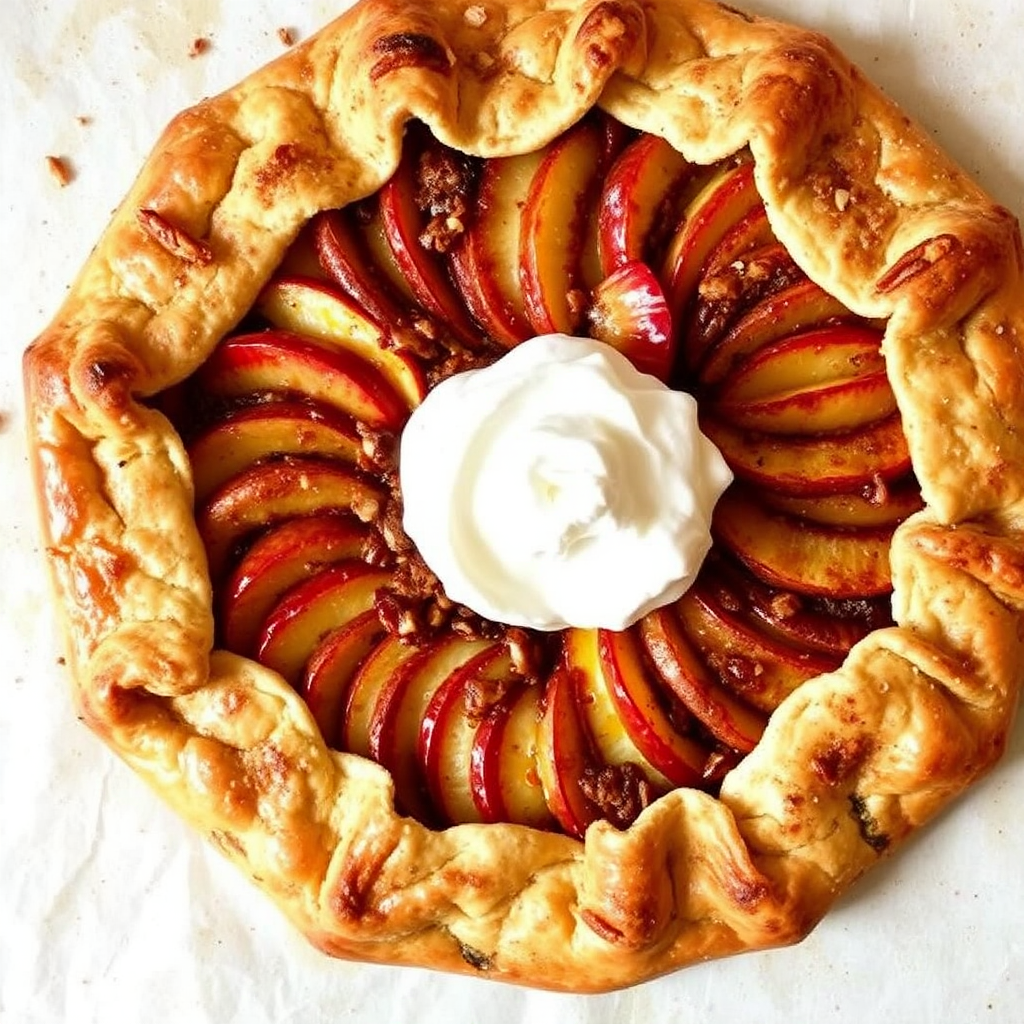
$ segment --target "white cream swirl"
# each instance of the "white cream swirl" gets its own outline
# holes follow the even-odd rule
[[[547,631],[573,626],[623,629],[651,610],[677,599],[691,585],[711,545],[710,520],[714,505],[733,477],[719,452],[698,430],[695,399],[637,371],[624,356],[603,343],[556,334],[535,338],[520,345],[491,366],[454,375],[434,388],[408,421],[401,440],[400,473],[406,531],[451,598],[492,620]]]

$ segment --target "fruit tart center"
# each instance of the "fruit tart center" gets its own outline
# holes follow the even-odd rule
[[[400,463],[405,529],[451,598],[490,620],[547,631],[571,627],[624,629],[650,611],[678,599],[691,585],[712,543],[710,526],[713,508],[733,477],[717,448],[698,430],[695,399],[637,371],[626,357],[601,342],[554,333],[525,342],[491,365],[452,376],[434,388],[412,415],[403,433]]]

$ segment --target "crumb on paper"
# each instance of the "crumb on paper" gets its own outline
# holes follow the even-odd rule
[[[65,187],[73,180],[73,173],[69,163],[65,158],[49,154],[46,158],[47,167],[52,177],[61,188]]]
[[[282,26],[277,29],[277,37],[284,46],[289,47],[293,45],[295,41],[295,34],[292,29]]]
[[[192,40],[188,53],[189,58],[194,58],[203,55],[210,49],[211,45],[209,38],[205,37],[197,37]]]
[[[475,28],[479,28],[483,26],[487,19],[487,11],[482,5],[473,5],[465,9],[464,16],[466,23]]]
[[[93,119],[91,115],[81,114],[76,116],[75,121],[82,127],[92,125]]]

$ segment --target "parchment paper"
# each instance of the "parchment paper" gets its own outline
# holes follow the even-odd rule
[[[20,353],[49,317],[163,125],[173,113],[282,52],[278,27],[303,38],[341,9],[327,0],[49,0],[3,0],[0,65],[0,284],[5,328],[0,353],[0,714],[0,1019],[6,1024],[127,1024],[456,1021],[660,1022],[938,1021],[1019,1024],[1024,1003],[1024,826],[1020,813],[1024,766],[1024,728],[1017,729],[1001,767],[933,826],[866,879],[800,947],[691,969],[623,993],[597,998],[555,996],[412,969],[399,970],[334,962],[309,949],[262,896],[174,817],[75,720],[49,605],[24,454]],[[827,31],[1005,205],[1024,215],[1024,58],[1024,11],[1014,0],[919,2],[911,0],[748,0],[750,9],[804,22]],[[67,159],[74,179],[62,189],[46,171],[48,154]],[[191,43],[202,36],[211,44],[203,56],[189,57]]]

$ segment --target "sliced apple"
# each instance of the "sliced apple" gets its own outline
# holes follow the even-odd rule
[[[371,758],[370,728],[377,702],[392,680],[408,664],[422,659],[431,650],[431,642],[420,646],[394,634],[388,634],[373,648],[360,664],[346,692],[339,741],[342,749],[366,758]]]
[[[804,437],[765,434],[735,427],[708,413],[701,420],[701,429],[718,448],[737,477],[785,494],[800,496],[817,496],[850,491],[896,479],[911,469],[910,457],[900,418],[896,415],[847,433]]]
[[[342,749],[341,732],[344,705],[349,688],[359,666],[382,638],[386,630],[376,610],[371,608],[330,632],[316,645],[306,664],[300,690],[321,730],[325,742],[334,749]]]
[[[759,578],[770,584],[803,594],[818,595],[839,599],[866,597],[885,593],[892,588],[889,558],[891,531],[884,528],[845,529],[815,524],[767,510],[757,499],[738,488],[731,488],[716,505],[712,526],[714,536]]]
[[[382,491],[353,469],[341,464],[307,458],[289,458],[257,465],[234,477],[216,491],[198,513],[197,524],[206,548],[211,575],[218,582],[236,546],[251,533],[282,519],[325,512],[354,510],[361,519],[379,507],[384,496]]]
[[[556,825],[545,799],[537,768],[537,732],[542,712],[543,687],[537,685],[518,685],[487,712],[477,728],[471,753],[470,785],[479,811],[484,822],[507,821],[536,828],[550,828]]]
[[[546,684],[544,707],[537,732],[537,769],[546,802],[562,829],[571,836],[582,838],[591,823],[601,817],[601,812],[585,794],[582,784],[584,773],[594,765],[578,713],[569,670],[559,666]]]
[[[826,525],[846,527],[887,527],[891,529],[922,508],[924,503],[916,480],[909,476],[888,486],[875,482],[859,491],[818,496],[793,496],[766,491],[763,495],[765,503],[778,511]]]
[[[354,352],[279,329],[257,333],[232,336],[221,343],[198,373],[199,384],[208,395],[223,398],[245,398],[267,392],[288,396],[301,394],[376,428],[399,430],[409,415],[409,407],[376,366]]]
[[[295,275],[324,280],[328,279],[318,254],[315,233],[316,218],[302,228],[298,236],[288,248],[275,273],[282,275]]]
[[[746,702],[769,714],[795,689],[810,678],[835,669],[841,660],[827,654],[796,649],[753,628],[709,598],[708,593],[694,586],[678,601],[676,608],[685,634],[724,683],[731,686]]]
[[[369,755],[389,770],[394,782],[397,802],[404,811],[425,822],[434,820],[436,809],[429,798],[426,777],[417,755],[420,728],[432,697],[444,682],[474,657],[490,646],[488,642],[467,639],[453,634],[439,639],[422,648],[418,656],[407,661],[383,684],[370,715],[368,727]]]
[[[714,385],[721,381],[746,357],[763,346],[809,328],[846,317],[851,315],[845,306],[812,281],[804,280],[765,298],[743,314],[718,341],[710,346],[698,368],[698,377],[703,385]]]
[[[650,661],[661,681],[714,737],[732,749],[748,753],[758,743],[766,724],[765,717],[722,685],[687,638],[673,608],[664,607],[646,615],[637,625],[636,629]]]
[[[761,348],[748,358],[721,383],[716,396],[719,402],[729,404],[788,394],[804,389],[884,371],[885,365],[881,350],[882,334],[872,328],[855,325],[831,325],[794,335]]]
[[[311,402],[275,401],[235,409],[216,420],[189,444],[188,451],[192,467],[196,506],[202,506],[220,486],[255,463],[274,456],[293,455],[313,455],[355,464],[361,453],[361,441],[352,419],[329,406]]]
[[[637,369],[667,381],[675,361],[676,339],[666,301],[656,277],[646,264],[637,261],[624,264],[598,285],[592,295],[592,304],[588,312],[591,336],[610,345],[627,356]]]
[[[446,262],[424,246],[419,239],[427,224],[427,218],[417,205],[415,167],[419,155],[411,146],[392,177],[379,192],[380,213],[384,234],[396,263],[420,306],[444,325],[463,343],[473,348],[480,347],[480,334],[448,275]]]
[[[762,201],[755,185],[752,162],[746,161],[735,165],[727,165],[716,171],[686,207],[665,255],[661,277],[674,321],[681,324],[694,295],[707,258],[729,230]]]
[[[713,277],[751,252],[778,243],[769,222],[766,209],[762,203],[757,203],[753,208],[729,228],[707,256],[702,273],[702,277]]]
[[[356,217],[356,225],[360,231],[368,253],[375,269],[390,286],[397,296],[415,310],[421,310],[416,296],[391,246],[381,210],[379,194],[359,204],[359,211]]]
[[[522,212],[525,206],[531,184],[544,158],[546,149],[537,152],[487,160],[481,175],[475,212],[462,238],[448,254],[455,283],[472,315],[490,336],[506,347],[511,347],[534,334],[527,318],[522,286],[519,273]]]
[[[699,785],[710,751],[698,741],[679,732],[662,703],[662,698],[643,663],[640,644],[633,630],[615,631],[602,629],[597,632],[600,663],[611,697],[631,737],[646,759],[676,786]]]
[[[873,630],[891,624],[888,598],[858,599],[846,602],[827,599],[823,601],[767,584],[741,565],[722,558],[711,558],[705,565],[700,578],[703,591],[713,596],[718,605],[762,631],[799,650],[816,651],[842,659],[856,643]]]
[[[371,256],[366,237],[357,220],[357,206],[350,205],[341,209],[322,212],[315,217],[308,228],[321,272],[334,282],[364,310],[381,329],[404,323],[408,318],[407,304],[396,293],[393,285]]]
[[[606,278],[626,263],[648,259],[651,254],[647,244],[651,233],[665,217],[666,207],[693,173],[693,166],[667,142],[659,136],[643,133],[625,148],[608,171],[598,203],[599,217],[598,239],[601,267]]]
[[[602,664],[598,630],[572,628],[563,635],[565,666],[569,672],[581,723],[598,761],[611,766],[635,764],[658,793],[667,792],[674,784],[671,778],[648,758],[641,748],[615,700]]]
[[[532,180],[522,216],[520,243],[520,275],[527,317],[535,334],[558,332],[575,334],[585,311],[580,283],[580,265],[586,218],[586,204],[593,194],[602,153],[602,136],[596,124],[587,120],[570,129],[550,148]]]
[[[698,285],[696,295],[689,306],[687,314],[688,326],[683,343],[687,366],[697,368],[709,350],[744,312],[762,302],[769,296],[784,290],[805,277],[786,248],[776,241],[749,252],[713,274],[705,270]]]
[[[374,366],[405,401],[409,409],[416,407],[425,396],[427,387],[423,369],[415,358],[405,351],[394,348],[394,338],[390,327],[382,327],[348,296],[326,283],[299,277],[277,277],[264,288],[254,307],[275,327],[336,345],[355,354]]]
[[[257,635],[255,646],[257,660],[280,673],[292,686],[298,686],[308,661],[323,638],[329,633],[373,608],[376,592],[390,585],[392,573],[374,568],[361,561],[352,560],[329,567],[293,587],[268,615]]]
[[[896,399],[884,369],[873,373],[812,385],[757,399],[718,402],[713,405],[715,413],[738,427],[780,434],[816,434],[853,430],[889,416],[896,411]]]
[[[439,809],[444,820],[452,824],[484,821],[475,798],[471,778],[472,755],[476,732],[486,709],[475,702],[473,688],[495,683],[510,683],[512,672],[507,646],[502,643],[491,643],[452,673],[434,693],[423,716],[418,746],[418,755],[434,805]]]
[[[367,527],[350,515],[334,514],[290,520],[278,525],[262,535],[245,554],[221,590],[220,626],[224,647],[244,655],[251,655],[259,630],[270,611],[291,587],[334,563],[360,558],[368,533]]]

